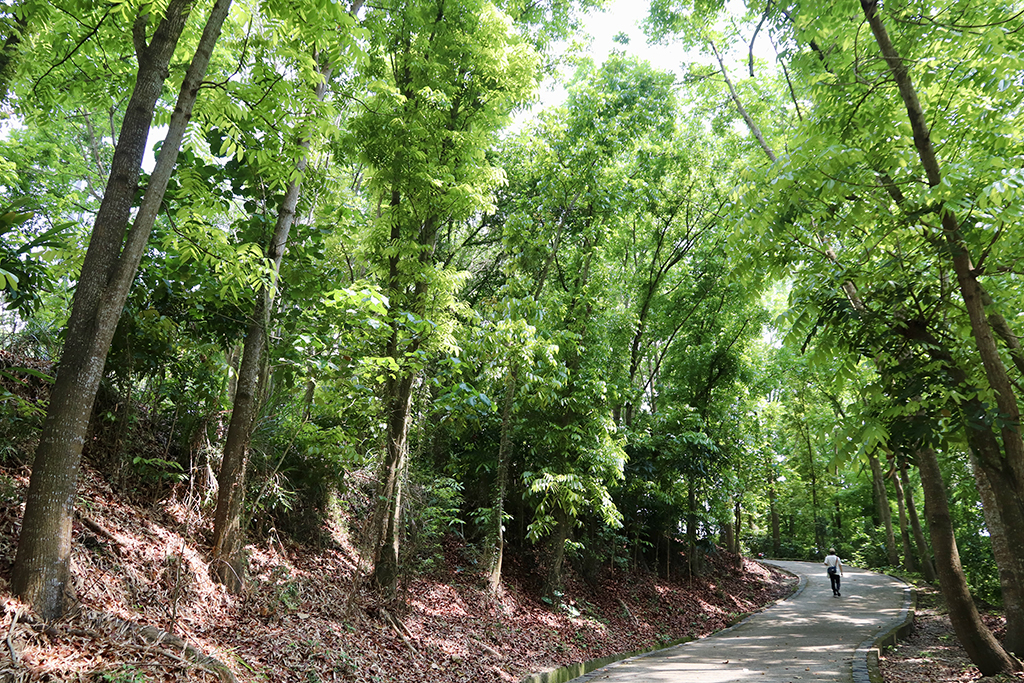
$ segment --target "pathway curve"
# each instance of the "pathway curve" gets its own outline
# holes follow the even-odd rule
[[[904,615],[904,584],[892,577],[847,567],[842,582],[842,597],[833,597],[823,564],[778,561],[770,563],[800,576],[800,587],[791,597],[715,635],[616,663],[578,678],[576,682],[655,683],[869,683],[863,662],[855,668],[855,660],[865,660],[865,651],[878,636],[900,623]]]

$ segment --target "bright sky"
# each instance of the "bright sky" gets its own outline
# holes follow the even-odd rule
[[[689,55],[680,44],[650,45],[640,25],[647,15],[649,3],[645,0],[610,0],[605,11],[593,11],[585,20],[585,30],[591,39],[589,53],[596,64],[602,64],[613,49],[622,51],[648,61],[656,68],[682,75],[682,64],[684,60],[713,63],[709,56]],[[516,130],[545,107],[559,104],[564,101],[565,91],[559,84],[550,81],[541,85],[539,93],[540,102],[529,110],[516,115],[511,129]],[[755,46],[755,53],[771,65],[775,58],[767,41],[759,40]],[[626,46],[614,42],[613,37],[624,32],[630,39]],[[746,59],[745,46],[742,53],[726,60]],[[588,36],[582,35],[579,40],[585,42]],[[564,72],[563,77],[572,75]]]
[[[649,45],[640,23],[646,18],[649,4],[646,0],[610,0],[605,11],[593,11],[584,21],[585,29],[590,39],[589,54],[597,65],[603,64],[613,49],[625,52],[650,62],[655,68],[681,73],[681,65],[686,56],[684,49],[679,44],[659,45]],[[527,112],[523,112],[516,116],[512,128],[516,129],[545,107],[560,104],[565,98],[564,88],[550,80],[540,87],[540,102]],[[629,38],[628,46],[616,43],[612,39],[620,33],[625,33]],[[587,35],[581,35],[578,40],[584,44],[588,39]],[[567,78],[571,73],[563,73]]]
[[[593,37],[592,55],[596,63],[602,63],[613,48],[626,51],[650,62],[653,66],[667,70],[676,70],[684,57],[682,49],[677,45],[647,45],[647,39],[639,25],[646,18],[648,7],[648,2],[634,0],[612,0],[605,12],[593,12],[586,21],[587,30]],[[626,33],[630,40],[628,47],[613,43],[613,37],[620,33]]]

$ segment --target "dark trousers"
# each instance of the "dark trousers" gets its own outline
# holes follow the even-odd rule
[[[828,575],[830,579],[833,592],[839,594],[840,590],[841,577],[839,573],[829,573]]]

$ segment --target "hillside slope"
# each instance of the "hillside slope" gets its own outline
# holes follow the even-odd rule
[[[203,541],[209,534],[209,517],[175,495],[143,508],[116,494],[93,468],[84,470],[74,531],[73,568],[78,606],[66,620],[44,627],[23,613],[23,606],[10,596],[8,580],[18,531],[28,470],[5,471],[0,496],[0,597],[6,605],[2,629],[8,643],[0,657],[0,680],[79,681],[258,681],[516,681],[527,673],[613,653],[644,648],[676,638],[709,634],[787,593],[793,587],[776,571],[747,560],[742,575],[730,569],[732,558],[711,556],[705,578],[669,582],[648,573],[608,573],[595,587],[570,576],[563,607],[557,608],[536,599],[530,589],[536,580],[528,568],[513,563],[502,599],[487,598],[480,575],[461,566],[464,549],[454,537],[447,544],[441,576],[416,578],[407,583],[403,613],[384,608],[361,581],[360,556],[342,528],[331,530],[334,543],[325,550],[296,546],[274,537],[248,548],[253,572],[245,595],[230,596],[211,580]],[[228,666],[220,676],[194,661],[201,652]]]

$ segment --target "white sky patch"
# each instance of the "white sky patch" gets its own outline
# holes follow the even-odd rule
[[[594,10],[584,19],[584,33],[577,41],[590,46],[585,51],[597,66],[603,64],[614,50],[649,62],[655,68],[674,73],[681,78],[688,63],[715,64],[713,57],[700,51],[688,51],[680,43],[669,40],[666,44],[649,44],[641,25],[648,15],[649,2],[634,0],[611,0],[604,11]],[[533,106],[516,114],[510,129],[516,131],[547,107],[559,105],[565,101],[566,93],[561,83],[549,78],[538,90],[539,101]],[[740,73],[739,61],[747,59],[745,43],[733,49],[727,57],[727,64],[737,81],[747,76],[745,69]],[[773,65],[775,57],[767,38],[762,33],[755,45],[755,55]],[[629,37],[628,44],[615,43],[614,38],[621,33]],[[571,46],[566,42],[555,49],[565,52]],[[571,77],[572,73],[562,73],[563,78]],[[741,8],[737,5],[735,12],[740,15]]]

